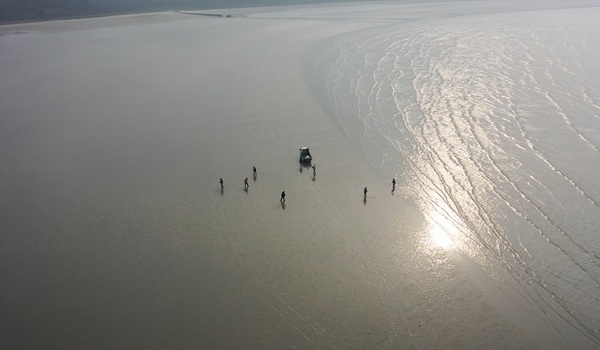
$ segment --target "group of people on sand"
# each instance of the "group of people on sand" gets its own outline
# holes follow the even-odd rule
[[[248,177],[245,177],[244,182],[244,190],[248,192],[249,186]],[[281,196],[280,202],[284,205],[285,205],[285,195],[286,197],[285,191],[282,191]],[[223,193],[224,189],[224,182],[222,178],[220,178],[219,181],[221,189],[221,193]],[[254,165],[253,168],[253,178],[256,182],[257,174],[257,169]],[[316,166],[313,165],[313,174],[316,170]]]
[[[285,191],[282,191],[280,201],[283,207],[284,205],[285,207],[285,199],[286,195]],[[247,176],[244,180],[244,190],[248,192],[249,186],[248,178]],[[223,194],[224,188],[224,182],[222,178],[220,178],[219,181],[221,190],[221,194]],[[257,176],[257,169],[254,165],[253,168],[253,178],[256,182]],[[316,165],[312,165],[313,172],[313,176],[317,175],[316,174]]]
[[[367,198],[368,188],[366,187],[364,187],[363,194],[364,194],[363,199],[363,200],[366,205]],[[392,195],[395,191],[396,182],[395,178],[392,178]]]
[[[248,190],[249,187],[248,178],[247,176],[244,180],[244,189],[247,190]],[[257,177],[257,170],[255,166],[253,166],[253,177],[255,181]],[[222,178],[220,178],[219,183],[220,183],[221,191],[225,190],[224,189],[224,182]]]
[[[285,191],[282,191],[280,199],[280,203],[284,206],[285,206],[285,199],[286,195]],[[244,180],[244,190],[247,191],[249,187],[248,178],[247,176]],[[364,196],[363,199],[366,204],[368,190],[365,186],[363,192]],[[224,188],[224,182],[222,178],[221,177],[219,181],[221,187],[221,191],[223,194]],[[253,177],[255,181],[257,177],[257,170],[255,166],[253,166]],[[392,194],[395,190],[396,181],[395,178],[392,178]],[[316,166],[314,163],[311,168],[312,168],[313,172],[313,179],[316,175]]]

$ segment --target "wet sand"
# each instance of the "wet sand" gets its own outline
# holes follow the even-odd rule
[[[374,22],[243,18],[215,18],[168,13],[146,20],[115,24],[112,18],[87,20],[53,22],[12,26],[0,40],[0,92],[2,107],[0,134],[0,230],[0,340],[3,348],[144,348],[263,349],[299,348],[376,349],[417,349],[548,348],[554,341],[546,329],[510,315],[511,306],[468,266],[459,254],[432,241],[425,222],[415,205],[405,198],[401,182],[392,195],[390,174],[379,174],[370,168],[322,107],[322,100],[307,87],[303,55],[321,39],[378,24]],[[298,147],[310,146],[318,174],[298,165]],[[285,208],[279,202],[282,190],[287,193]],[[247,192],[242,188],[245,176],[251,180]],[[257,180],[252,179],[252,165],[258,168]],[[224,192],[220,192],[219,177],[224,179]],[[367,202],[361,191],[368,186]]]

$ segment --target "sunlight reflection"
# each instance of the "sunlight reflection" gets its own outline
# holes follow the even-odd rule
[[[456,230],[455,226],[444,216],[439,213],[440,212],[434,210],[428,214],[429,232],[429,236],[430,244],[434,247],[441,248],[447,250],[454,248],[455,244],[449,234],[450,233]]]
[[[441,227],[436,224],[432,224],[430,230],[430,238],[433,245],[437,247],[445,249],[451,249],[454,245],[451,239],[444,231]]]

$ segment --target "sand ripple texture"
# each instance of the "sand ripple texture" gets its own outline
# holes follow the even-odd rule
[[[389,176],[399,176],[432,225],[442,230],[452,240],[453,248],[470,257],[508,294],[554,328],[570,346],[600,347],[600,183],[597,176],[600,171],[600,65],[596,64],[600,53],[600,8],[586,8],[475,16],[390,24],[341,36],[316,47],[309,57],[325,79],[321,88],[328,91],[330,113],[349,139],[371,165]]]

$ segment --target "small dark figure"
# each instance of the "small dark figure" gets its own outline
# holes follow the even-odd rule
[[[283,204],[285,204],[285,195],[286,197],[285,191],[282,191],[281,196],[280,202]]]
[[[392,180],[392,192],[396,191],[395,190],[396,181],[394,177]]]
[[[313,164],[312,166],[313,172],[313,176],[316,176],[316,165]]]
[[[248,180],[247,176],[244,181],[244,188],[247,189],[249,188]]]
[[[367,196],[367,191],[368,193],[367,188],[366,186],[364,189],[364,197],[366,200]]]
[[[257,175],[257,170],[255,166],[253,166],[253,176],[256,177]]]
[[[219,183],[220,181],[221,190],[225,189],[224,188],[224,182],[222,178],[220,178],[220,179]]]

